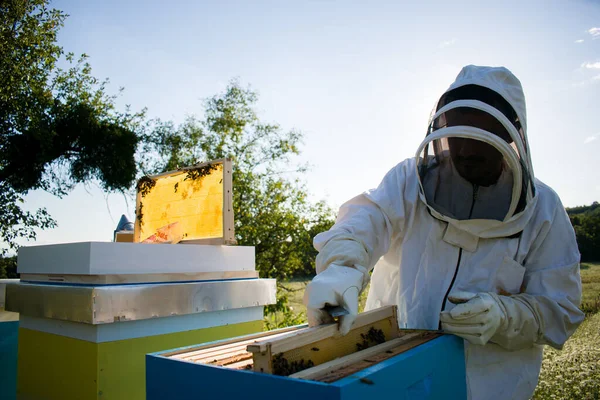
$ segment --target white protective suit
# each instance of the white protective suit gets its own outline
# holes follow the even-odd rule
[[[501,95],[516,112],[520,126],[516,127],[501,111],[481,101],[465,99],[449,102],[433,115],[428,133],[413,159],[405,160],[392,169],[377,188],[352,199],[342,206],[334,226],[315,237],[314,244],[319,253],[317,257],[317,273],[323,272],[332,264],[337,264],[327,278],[338,277],[335,288],[341,293],[348,287],[366,286],[369,279],[368,271],[373,270],[366,310],[388,305],[397,305],[400,328],[437,330],[440,326],[440,313],[456,307],[447,298],[451,292],[493,293],[492,298],[503,298],[503,310],[509,315],[502,328],[484,345],[475,345],[465,341],[466,372],[469,397],[473,399],[527,399],[537,386],[544,344],[560,349],[584,318],[578,307],[581,297],[578,249],[571,224],[558,196],[551,188],[534,178],[526,135],[525,101],[520,81],[506,68],[466,66],[447,91],[466,85],[484,86]],[[492,145],[504,155],[503,172],[495,185],[476,187],[461,177],[453,166],[447,150],[447,138],[452,136],[482,140]],[[432,129],[433,122],[446,111],[457,107],[475,108],[493,115],[507,129],[512,139],[511,144],[491,133],[472,126],[457,126]],[[356,268],[364,274],[362,283],[356,284],[356,272],[348,276],[337,273],[338,265]],[[310,284],[304,300],[320,294],[310,293]]]

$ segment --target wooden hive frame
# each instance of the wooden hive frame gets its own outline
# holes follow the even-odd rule
[[[223,187],[222,218],[222,233],[221,237],[198,237],[190,239],[182,239],[180,243],[212,245],[236,245],[234,225],[233,198],[232,163],[232,159],[218,159],[171,171],[143,178],[145,179],[149,178],[155,182],[164,178],[174,178],[181,175],[210,166],[222,165],[222,182]],[[143,195],[138,188],[138,193],[136,197],[136,217],[133,242],[139,242],[144,239],[148,232],[142,233],[142,221],[139,217],[142,213],[142,199]]]
[[[264,332],[239,338],[224,341],[220,341],[218,345],[211,343],[178,350],[164,354],[164,356],[189,362],[220,366],[235,369],[248,369],[247,365],[253,366],[252,353],[247,351],[247,346],[258,342],[268,337],[273,338],[289,334],[303,328],[295,326],[281,329],[271,332]]]
[[[404,332],[400,331],[400,337],[390,340],[386,342],[346,356],[300,371],[288,376],[292,378],[320,381],[326,383],[331,383],[386,360],[420,345],[441,336],[441,333],[431,332],[414,332],[408,331]]]
[[[305,329],[277,338],[268,338],[260,342],[248,346],[248,351],[253,353],[254,365],[254,371],[259,372],[281,374],[277,364],[283,362],[292,365],[304,364],[305,366],[318,365],[358,351],[357,345],[363,342],[365,337],[373,329],[382,333],[385,341],[398,337],[397,307],[390,306],[359,314],[349,333],[344,336],[340,335],[337,324],[331,324]]]

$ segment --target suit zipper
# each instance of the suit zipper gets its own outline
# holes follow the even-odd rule
[[[449,295],[457,277],[458,272],[462,256],[463,249],[462,246],[459,250],[458,258],[454,274],[451,282],[443,299],[441,310],[443,312],[445,309],[446,302]],[[473,190],[472,203],[469,214],[469,219],[471,218],[476,200],[477,200],[479,187],[478,185],[473,185]],[[439,323],[439,329],[442,330],[441,324],[441,320]]]

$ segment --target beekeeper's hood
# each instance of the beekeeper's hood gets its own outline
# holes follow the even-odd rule
[[[463,68],[454,82],[442,96],[433,111],[426,137],[416,153],[420,187],[420,197],[427,205],[433,216],[447,222],[459,231],[482,238],[503,237],[518,234],[529,220],[537,200],[534,183],[534,178],[526,132],[526,111],[524,95],[520,81],[505,67],[485,67],[469,65]],[[501,162],[501,175],[493,184],[478,186],[461,174],[452,152],[452,145],[462,139],[473,139],[481,142],[461,141],[473,143],[485,142],[501,153],[492,151]],[[478,119],[464,118],[460,124],[448,124],[451,115],[474,115],[490,120],[503,131],[502,135],[482,129],[488,126],[475,126]],[[475,215],[471,215],[475,204],[477,208]],[[472,212],[457,212],[461,208]],[[478,193],[482,194],[481,198],[477,198]],[[464,193],[469,193],[468,199]]]

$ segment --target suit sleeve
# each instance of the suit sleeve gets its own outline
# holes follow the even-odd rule
[[[319,252],[316,261],[317,274],[323,271],[332,263],[350,267],[357,267],[365,273],[364,287],[368,281],[368,271],[372,270],[379,259],[388,251],[392,237],[402,235],[405,230],[407,215],[411,206],[405,202],[407,183],[407,175],[412,173],[413,164],[408,160],[389,171],[377,188],[356,197],[347,202],[341,207],[335,224],[331,229],[316,236],[314,240],[314,246]]]
[[[558,199],[554,208],[549,214],[553,216],[544,221],[537,235],[533,241],[524,263],[526,270],[524,281],[525,291],[520,294],[504,300],[508,315],[531,315],[527,318],[508,318],[508,328],[492,340],[508,349],[517,349],[535,344],[548,345],[560,350],[566,341],[574,332],[584,318],[584,314],[579,310],[582,292],[579,265],[580,257],[574,231],[564,208]]]

